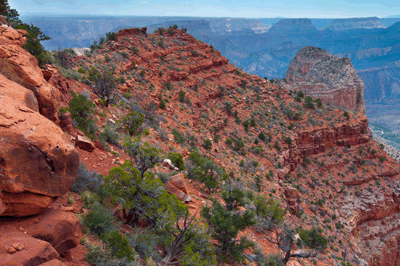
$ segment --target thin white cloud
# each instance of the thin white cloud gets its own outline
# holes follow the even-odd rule
[[[141,1],[141,3],[146,4],[150,3],[147,1]]]

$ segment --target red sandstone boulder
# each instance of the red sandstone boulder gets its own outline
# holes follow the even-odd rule
[[[175,186],[170,182],[167,182],[166,184],[166,188],[169,193],[174,195],[183,202],[186,202],[191,201],[191,197],[187,194]]]
[[[188,194],[185,184],[183,180],[184,178],[182,173],[178,173],[180,174],[175,175],[170,178],[169,183],[170,183],[185,193]]]
[[[0,216],[25,216],[40,213],[53,202],[56,198],[65,194],[74,182],[79,165],[79,159],[78,154],[71,143],[65,139],[63,132],[53,123],[27,106],[27,101],[20,101],[8,96],[0,96],[0,177],[2,181],[0,185],[1,192],[0,197]],[[11,83],[1,84],[8,89]]]
[[[34,266],[39,265],[48,261],[59,258],[59,254],[57,252],[48,242],[41,240],[36,239],[26,234],[16,230],[7,228],[8,229],[1,229],[0,232],[1,235],[0,240],[0,265],[30,265]]]
[[[82,136],[77,135],[75,139],[75,146],[87,151],[91,152],[93,151],[95,147],[93,143],[87,138]]]
[[[51,208],[47,208],[43,213],[33,218],[34,219],[40,219],[40,221],[31,225],[31,226],[27,228],[31,235],[36,238],[49,242],[55,249],[60,255],[67,251],[77,246],[80,242],[80,238],[82,234],[80,226],[80,222],[76,215],[70,212],[65,212]]]
[[[62,127],[63,129],[68,127],[68,126],[72,125],[73,121],[72,116],[71,118],[71,113],[67,111],[68,112],[62,113],[59,115],[61,129]]]

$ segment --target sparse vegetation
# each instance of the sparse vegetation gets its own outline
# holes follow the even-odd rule
[[[69,104],[68,110],[71,114],[72,117],[76,122],[79,128],[85,132],[87,132],[90,134],[94,134],[96,127],[93,117],[94,112],[96,107],[94,103],[93,103],[81,94],[73,94],[73,98]]]
[[[101,72],[97,69],[93,67],[89,70],[89,79],[91,82],[92,87],[95,94],[101,99],[104,106],[106,107],[114,100],[115,96],[115,91],[117,87],[117,80],[114,76],[114,75],[113,71],[109,70],[105,70],[104,72]]]

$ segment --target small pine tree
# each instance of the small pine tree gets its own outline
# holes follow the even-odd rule
[[[179,170],[183,171],[185,170],[185,166],[182,154],[178,153],[170,152],[169,154],[168,152],[167,158],[169,158],[174,166],[175,166],[180,169]]]
[[[179,92],[179,100],[180,102],[184,102],[185,100],[185,92],[181,90]]]
[[[143,123],[145,118],[145,117],[142,113],[138,113],[134,111],[132,111],[122,118],[122,122],[126,132],[131,136],[138,134],[138,130]]]
[[[93,89],[93,91],[98,97],[102,99],[105,107],[106,107],[114,100],[115,94],[114,92],[117,88],[117,80],[114,76],[114,75],[113,71],[109,70],[107,70],[102,73],[97,69],[93,67],[88,71],[89,77],[90,82],[91,80],[91,85]]]
[[[69,106],[68,110],[71,114],[71,116],[78,124],[78,125],[81,129],[82,130],[87,131],[92,124],[93,126],[94,122],[92,115],[94,114],[96,107],[94,103],[93,103],[84,96],[81,94],[74,94],[74,97],[69,104]]]
[[[124,144],[125,151],[133,158],[136,164],[137,168],[140,172],[141,177],[143,178],[146,171],[151,168],[157,163],[161,161],[161,150],[153,146],[146,142],[143,145],[139,139],[132,140],[131,138],[127,138]]]
[[[212,146],[212,144],[211,140],[207,139],[206,138],[203,142],[202,146],[207,150],[211,150]]]
[[[266,139],[266,137],[264,133],[262,132],[260,132],[258,136],[259,139],[263,141],[267,140]]]

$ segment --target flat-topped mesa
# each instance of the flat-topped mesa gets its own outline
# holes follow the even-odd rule
[[[321,29],[325,30],[326,29],[335,31],[342,30],[358,29],[362,28],[366,29],[381,28],[385,28],[382,24],[378,17],[370,17],[366,18],[358,18],[340,19],[336,19],[330,22],[330,23]]]
[[[353,67],[349,58],[340,58],[329,53],[325,50],[316,47],[306,46],[298,51],[295,57],[290,64],[286,76],[287,84],[284,85],[289,89],[296,90],[301,90],[306,95],[310,96],[315,99],[320,98],[322,102],[362,113],[365,113],[364,88],[364,84]]]
[[[318,32],[317,28],[312,24],[310,19],[281,19],[274,25],[269,29],[268,33],[283,33],[281,34],[289,33],[294,34],[313,33]]]

